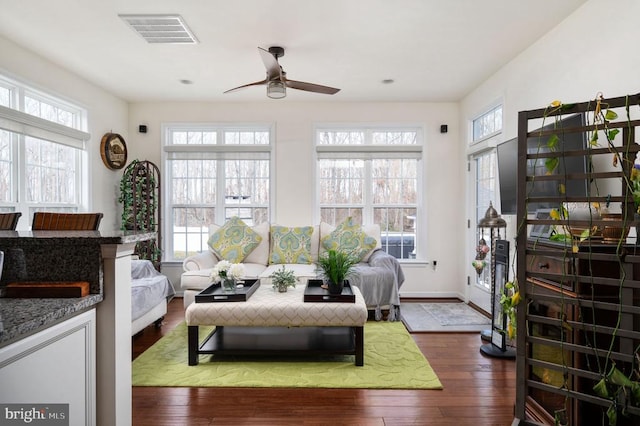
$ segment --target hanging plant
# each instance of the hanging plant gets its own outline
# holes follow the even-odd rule
[[[507,315],[508,321],[507,328],[507,332],[509,339],[513,339],[516,337],[517,325],[517,306],[520,302],[521,298],[517,282],[516,280],[505,283],[505,290],[501,297],[500,302],[503,314]]]

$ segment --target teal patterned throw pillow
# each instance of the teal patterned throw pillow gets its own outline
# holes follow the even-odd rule
[[[237,217],[233,217],[209,237],[208,244],[218,257],[233,263],[241,263],[249,253],[257,247],[263,238],[253,230],[240,219]]]
[[[312,258],[310,253],[311,249],[311,239],[313,232],[313,226],[297,227],[287,227],[275,225],[271,227],[271,240],[272,244],[270,258],[269,257],[270,264],[283,264],[287,263],[294,264],[312,264]]]
[[[376,239],[363,232],[360,225],[354,223],[352,218],[350,216],[337,226],[334,231],[322,239],[322,245],[327,250],[335,249],[349,253],[361,261],[365,256],[368,253],[376,247],[377,243]]]

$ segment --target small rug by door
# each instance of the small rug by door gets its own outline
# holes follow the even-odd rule
[[[355,366],[353,356],[326,356],[321,359],[304,357],[266,360],[242,357],[227,357],[217,361],[209,355],[201,355],[197,366],[187,366],[187,328],[184,321],[132,362],[132,386],[214,387],[293,387],[338,388],[425,389],[442,389],[442,384],[404,326],[401,322],[369,322],[365,325],[364,337],[365,341],[364,366],[360,367]],[[201,340],[212,328],[200,327]]]
[[[410,332],[479,332],[491,327],[491,320],[471,307],[464,303],[446,303],[434,302],[432,303],[403,303],[401,309],[403,321]]]

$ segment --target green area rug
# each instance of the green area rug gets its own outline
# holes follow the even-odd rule
[[[132,386],[209,387],[290,387],[411,389],[442,389],[442,385],[435,373],[401,322],[370,322],[366,323],[364,335],[365,343],[364,367],[354,366],[354,356],[326,356],[321,359],[312,357],[306,358],[267,360],[242,357],[225,357],[219,360],[209,355],[201,355],[197,366],[187,366],[187,326],[182,323],[133,361],[132,368]],[[200,327],[201,340],[212,328]]]

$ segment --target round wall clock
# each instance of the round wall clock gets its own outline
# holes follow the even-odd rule
[[[127,159],[127,149],[125,141],[120,134],[113,133],[107,133],[102,137],[100,149],[102,159],[107,168],[114,170],[123,168],[125,166]]]

